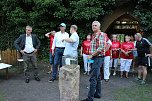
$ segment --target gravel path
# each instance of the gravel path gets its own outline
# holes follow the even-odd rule
[[[0,92],[4,94],[5,96],[6,101],[59,101],[59,96],[58,81],[51,83],[48,82],[49,78],[49,75],[45,73],[47,72],[46,68],[41,70],[40,74],[41,80],[40,82],[35,81],[32,77],[29,84],[25,84],[23,74],[20,74],[12,77],[8,80],[0,79]],[[124,78],[120,79],[121,78],[117,76],[115,77],[111,77],[109,82],[106,82],[102,81],[102,98],[100,99],[95,99],[95,101],[114,101],[113,95],[115,94],[113,93],[116,89],[128,87],[132,86],[137,84],[134,79],[133,75],[128,79]],[[89,81],[89,76],[81,74],[80,83],[80,99],[82,99],[86,98],[88,91],[87,87],[89,84],[88,79]],[[43,66],[46,67],[48,66]]]

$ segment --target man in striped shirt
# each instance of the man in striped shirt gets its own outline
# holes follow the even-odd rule
[[[89,96],[85,99],[81,101],[93,101],[93,98],[100,98],[101,96],[101,83],[100,72],[100,68],[104,61],[104,57],[105,53],[108,49],[110,45],[106,45],[106,44],[109,39],[108,38],[106,34],[100,31],[100,22],[96,21],[95,20],[92,24],[92,29],[94,33],[92,36],[91,44],[90,49],[90,54],[92,54],[88,56],[88,59],[93,61],[93,63],[91,65],[92,69],[91,67],[91,76],[89,82],[90,80],[90,89],[88,95]],[[107,46],[108,46],[107,48],[106,46]]]

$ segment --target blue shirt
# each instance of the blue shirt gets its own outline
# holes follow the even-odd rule
[[[72,42],[66,42],[64,53],[63,55],[73,57],[78,57],[78,53],[77,50],[79,42],[79,37],[77,33],[76,32],[74,33],[69,37],[74,41]]]

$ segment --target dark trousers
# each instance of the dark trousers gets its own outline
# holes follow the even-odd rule
[[[57,72],[57,68],[59,64],[61,68],[62,64],[62,58],[64,50],[64,48],[60,49],[62,48],[57,48],[55,49],[54,58],[54,62],[53,67],[52,78],[55,79],[56,79]]]
[[[28,72],[30,72],[29,70],[29,66],[30,62],[32,65],[34,76],[38,76],[37,62],[36,54],[34,53],[30,54],[25,54],[23,55],[24,67],[24,74],[26,78],[29,78],[30,77],[30,73]]]
[[[89,101],[93,101],[94,95],[97,96],[101,96],[101,80],[100,73],[100,69],[104,61],[104,58],[102,57],[95,57],[93,58],[94,62],[94,63],[91,64],[91,73],[90,77],[91,75],[89,82],[90,80],[90,87],[88,95],[88,99]]]

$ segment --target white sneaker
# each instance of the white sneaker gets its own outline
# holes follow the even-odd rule
[[[86,72],[83,73],[84,75],[88,73]]]
[[[51,72],[53,71],[50,71],[46,73],[50,74],[53,73]]]
[[[116,72],[114,72],[113,75],[114,77],[116,74]]]

